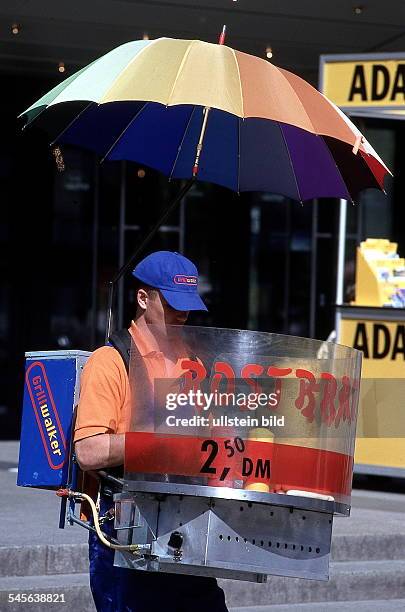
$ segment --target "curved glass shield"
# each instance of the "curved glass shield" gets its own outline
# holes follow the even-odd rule
[[[307,496],[350,504],[361,360],[361,351],[331,343],[303,338],[251,331],[185,326],[149,326],[141,331],[133,325],[129,373],[131,394],[131,410],[126,437],[125,479],[133,481],[166,482],[249,490],[257,492]]]

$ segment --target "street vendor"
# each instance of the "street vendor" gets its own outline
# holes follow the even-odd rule
[[[119,568],[113,565],[114,552],[103,545],[94,532],[89,533],[90,584],[97,611],[102,612],[156,612],[161,610],[167,612],[227,612],[224,594],[214,578]],[[107,469],[123,474],[125,432],[128,431],[131,411],[131,390],[126,365],[120,353],[112,346],[107,345],[96,350],[90,357],[83,371],[80,396],[74,433],[75,451],[78,462],[83,472]],[[128,331],[145,363],[148,355],[147,369],[149,376],[160,377],[162,364],[158,359],[155,339],[149,326],[183,325],[191,310],[207,310],[198,293],[198,270],[191,261],[178,253],[161,251],[151,254],[141,261],[133,271],[137,284],[135,317]],[[97,483],[101,516],[113,507],[111,486],[100,479]],[[111,520],[103,523],[103,531],[116,538]],[[172,363],[174,372],[177,366],[174,359]]]

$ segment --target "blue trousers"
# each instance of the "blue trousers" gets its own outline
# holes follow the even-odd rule
[[[215,578],[199,577],[187,575],[150,572],[113,567],[114,552],[102,544],[95,533],[89,531],[90,584],[97,612],[228,612],[223,591],[218,585]],[[116,533],[113,529],[112,520],[103,524],[104,532],[116,538]],[[101,499],[101,515],[113,505],[111,499]]]

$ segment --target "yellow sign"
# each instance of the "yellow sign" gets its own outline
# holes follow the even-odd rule
[[[395,54],[395,58],[390,58],[388,53],[384,59],[370,55],[368,59],[356,59],[356,57],[338,59],[340,56],[326,56],[321,59],[322,92],[338,106],[343,108],[384,107],[396,108],[405,106],[405,52],[402,58],[398,58],[398,54]]]
[[[341,319],[339,342],[363,351],[363,359],[355,458],[356,464],[374,467],[375,473],[382,473],[379,468],[405,470],[405,335],[405,321],[358,319],[354,317]]]
[[[405,378],[405,322],[351,319],[343,319],[341,322],[340,343],[363,351],[363,357],[362,376],[366,378]]]

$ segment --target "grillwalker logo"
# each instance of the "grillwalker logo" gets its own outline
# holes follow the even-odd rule
[[[60,469],[64,465],[66,458],[66,442],[60,421],[44,366],[41,362],[36,361],[27,369],[26,376],[26,382],[39,431],[49,465],[54,470]]]
[[[197,276],[193,276],[180,274],[176,274],[173,279],[175,284],[188,285],[195,286],[199,283],[198,282]]]

